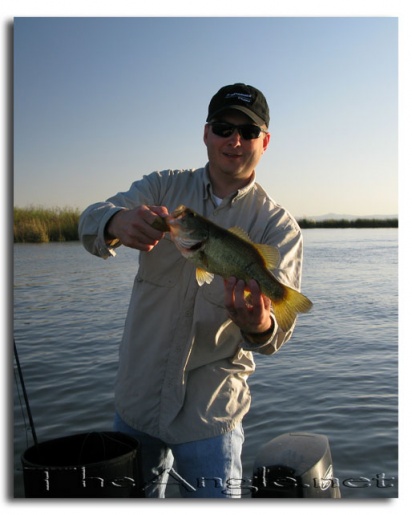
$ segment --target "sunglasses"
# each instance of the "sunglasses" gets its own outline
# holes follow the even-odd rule
[[[231,137],[235,130],[237,130],[239,134],[243,139],[248,140],[259,138],[261,132],[267,133],[257,125],[249,124],[236,125],[226,122],[213,122],[208,125],[210,125],[214,134],[220,137],[226,138]]]

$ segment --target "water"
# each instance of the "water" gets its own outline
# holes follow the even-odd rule
[[[250,380],[253,401],[251,409],[244,421],[246,440],[243,454],[244,478],[251,477],[255,458],[260,446],[277,436],[294,430],[325,434],[329,439],[336,478],[340,481],[342,498],[397,498],[397,414],[397,340],[398,336],[397,269],[397,229],[315,229],[304,231],[305,245],[303,291],[314,303],[313,312],[300,317],[293,338],[274,357],[256,356],[257,370]],[[129,249],[120,249],[116,258],[104,261],[89,255],[78,243],[16,245],[14,249],[14,332],[39,442],[78,432],[111,430],[113,410],[113,385],[117,364],[117,352],[137,263],[137,254]],[[20,456],[25,449],[33,444],[27,418],[23,416],[16,388],[14,388],[14,497],[24,497]],[[377,473],[396,478],[385,483],[377,481]],[[346,481],[358,478],[358,483]]]

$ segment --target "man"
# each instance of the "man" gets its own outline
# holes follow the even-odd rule
[[[285,333],[279,328],[267,298],[262,295],[256,281],[250,281],[251,305],[245,302],[243,280],[216,278],[209,284],[198,287],[193,264],[180,255],[169,235],[153,228],[152,223],[158,215],[166,216],[182,203],[223,227],[241,226],[255,242],[277,246],[282,259],[276,274],[280,281],[296,289],[300,288],[302,257],[302,237],[297,223],[287,211],[275,203],[255,181],[255,169],[269,144],[269,110],[265,97],[254,87],[239,83],[219,89],[210,102],[204,136],[208,157],[207,166],[196,170],[169,170],[152,173],[133,183],[129,191],[118,194],[104,202],[92,205],[83,213],[80,222],[80,237],[87,251],[104,258],[115,255],[114,249],[122,244],[140,250],[139,267],[135,280],[119,355],[119,367],[115,390],[115,429],[135,436],[142,444],[143,472],[147,496],[164,497],[166,479],[171,475],[180,483],[182,497],[240,497],[239,485],[242,477],[241,454],[243,440],[242,419],[251,406],[247,378],[255,369],[252,352],[273,355],[290,337],[294,328]]]

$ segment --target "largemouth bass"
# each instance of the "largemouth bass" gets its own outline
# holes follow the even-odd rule
[[[157,229],[171,232],[171,236],[177,248],[184,257],[192,261],[196,266],[196,279],[200,286],[213,280],[215,274],[227,279],[232,276],[247,282],[253,279],[257,281],[263,294],[271,300],[275,317],[281,329],[286,332],[292,327],[298,314],[307,312],[311,309],[312,303],[306,296],[294,289],[279,282],[270,270],[274,269],[278,266],[280,259],[279,251],[274,247],[267,245],[253,243],[245,232],[239,228],[224,229],[190,209],[182,205],[166,218],[158,218],[153,225]]]

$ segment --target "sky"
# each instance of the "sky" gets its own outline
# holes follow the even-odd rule
[[[271,142],[256,170],[257,180],[275,200],[298,217],[336,213],[362,216],[398,214],[398,20],[395,16],[315,17],[267,17],[130,17],[122,18],[18,17],[14,19],[14,79],[13,83],[14,165],[14,206],[30,206],[86,208],[91,203],[103,200],[120,191],[128,190],[132,182],[155,170],[203,167],[208,160],[202,137],[209,101],[221,86],[241,82],[255,86],[265,94],[271,111]]]

